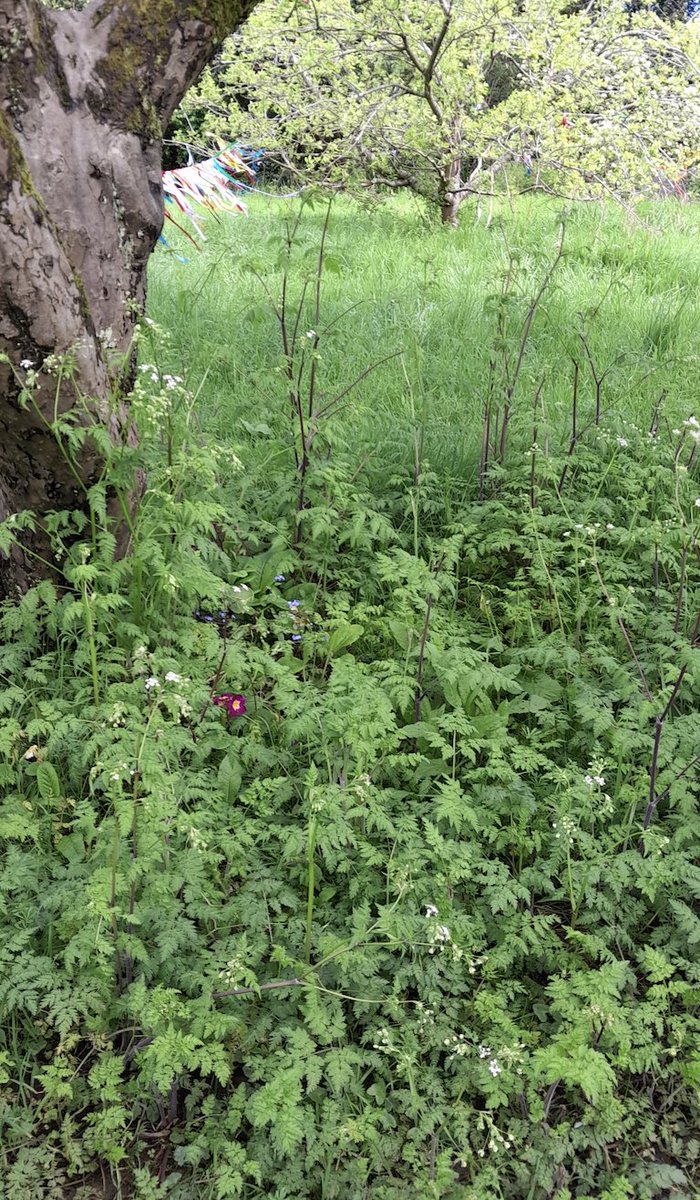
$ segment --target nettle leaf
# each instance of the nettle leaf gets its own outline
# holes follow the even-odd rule
[[[80,833],[74,832],[59,839],[56,846],[58,853],[70,863],[77,863],[83,861],[85,854],[85,844]]]
[[[62,793],[61,785],[56,771],[51,763],[45,761],[38,764],[36,771],[37,786],[42,799],[48,803],[55,802],[61,799]]]
[[[222,760],[218,773],[218,782],[222,790],[225,800],[229,803],[233,803],[237,798],[240,792],[242,780],[242,771],[241,766],[237,758],[230,753]]]

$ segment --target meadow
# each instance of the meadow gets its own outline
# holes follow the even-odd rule
[[[666,202],[639,211],[519,200],[465,211],[459,232],[437,229],[412,203],[308,205],[253,197],[249,217],[209,223],[201,253],[177,236],[154,256],[133,404],[141,445],[116,449],[90,496],[90,516],[57,515],[52,526],[62,584],[44,583],[0,614],[0,834],[5,852],[0,894],[0,1200],[254,1200],[692,1200],[700,1195],[700,811],[700,585],[697,379],[700,263],[696,208]],[[129,556],[114,560],[113,500],[124,500],[136,474],[148,482],[138,516],[129,523]],[[74,428],[57,428],[69,455]]]
[[[612,206],[572,205],[521,198],[512,206],[503,202],[466,211],[459,231],[447,230],[428,220],[418,202],[405,199],[362,209],[350,202],[336,201],[332,211],[323,284],[325,320],[337,322],[323,343],[325,387],[343,386],[387,354],[400,352],[401,358],[378,364],[353,393],[338,436],[344,445],[398,465],[413,459],[414,432],[418,424],[428,457],[446,478],[474,483],[489,367],[498,338],[497,313],[505,309],[505,338],[518,339],[528,309],[557,253],[562,219],[565,223],[564,254],[540,306],[520,378],[516,420],[522,429],[532,421],[532,397],[539,387],[538,419],[569,431],[574,359],[581,364],[582,399],[594,400],[595,384],[581,339],[585,335],[597,374],[605,377],[605,404],[615,418],[646,421],[661,390],[670,392],[669,414],[688,415],[696,403],[696,364],[700,265],[696,209],[673,205],[642,206],[633,215]],[[207,226],[208,244],[202,254],[166,229],[172,245],[189,260],[186,266],[164,253],[158,255],[150,280],[151,313],[174,334],[172,365],[198,384],[207,372],[202,398],[211,432],[230,441],[230,420],[264,408],[279,412],[276,370],[283,347],[260,276],[278,300],[285,253],[284,227],[297,219],[299,201],[275,201],[253,196],[246,219]],[[314,269],[326,208],[321,204],[304,214],[291,269],[298,283]]]

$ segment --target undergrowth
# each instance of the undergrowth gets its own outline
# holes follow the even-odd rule
[[[202,429],[197,403],[182,381],[167,373],[174,347],[146,326],[134,410],[140,449],[118,448],[87,500],[90,516],[55,517],[53,535],[61,572],[1,611],[0,1173],[1,1200],[651,1200],[700,1194],[700,814],[698,812],[700,423],[688,412],[676,425],[660,398],[643,427],[578,395],[567,428],[547,422],[534,400],[510,387],[538,284],[523,305],[509,293],[494,293],[489,421],[471,485],[447,497],[415,423],[407,462],[378,466],[337,453],[315,293],[324,272],[319,252],[307,278],[270,320],[288,336],[277,362],[277,411],[252,413],[258,459]],[[148,487],[131,530],[130,554],[116,561],[105,495],[126,495],[136,470],[148,468]],[[21,521],[2,529],[3,548],[21,536]],[[498,333],[505,294],[511,331]]]

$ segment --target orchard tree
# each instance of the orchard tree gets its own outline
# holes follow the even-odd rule
[[[125,401],[131,381],[131,348],[136,322],[144,306],[147,262],[162,225],[161,138],[171,114],[225,36],[245,19],[257,0],[94,0],[81,10],[56,11],[35,0],[0,0],[0,429],[0,520],[27,509],[41,513],[77,507],[100,466],[100,452],[85,445],[77,468],[66,463],[53,432],[55,418],[71,410],[85,423],[97,417],[115,441],[130,436]],[[0,595],[30,583],[42,540],[40,533],[24,555],[0,562]],[[32,405],[21,405],[18,399],[29,371],[34,381]]]
[[[232,109],[229,120],[213,117],[214,126],[261,145],[305,178],[321,178],[331,183],[376,183],[409,188],[439,205],[443,220],[455,225],[460,204],[474,191],[494,189],[497,173],[519,163],[523,186],[582,196],[629,195],[658,185],[659,174],[676,179],[697,153],[700,124],[699,74],[693,60],[699,32],[694,26],[671,26],[646,8],[632,14],[624,0],[576,6],[569,0],[310,0],[291,8],[288,0],[265,0],[245,27],[228,41],[229,67],[207,77],[186,103]]]

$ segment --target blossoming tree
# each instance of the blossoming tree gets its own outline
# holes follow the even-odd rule
[[[94,0],[81,11],[52,11],[37,0],[0,0],[0,447],[0,520],[28,508],[38,513],[75,507],[100,464],[99,450],[84,445],[75,463],[67,463],[51,430],[56,417],[72,410],[78,422],[96,414],[114,440],[129,434],[122,402],[130,383],[129,348],[144,301],[147,261],[162,226],[161,139],[164,125],[221,40],[247,16],[257,0]],[[36,560],[22,555],[0,562],[0,595],[30,582]],[[24,406],[18,401],[28,370],[35,381],[32,404]]]
[[[700,43],[700,25],[670,24],[644,6],[632,13],[628,0],[614,0],[603,5],[557,0],[311,0],[293,7],[285,0],[264,0],[248,23],[226,45],[231,50],[229,67],[205,79],[191,103],[231,104],[231,125],[304,176],[340,183],[359,182],[409,188],[439,205],[444,222],[455,224],[460,205],[469,194],[492,187],[494,173],[518,163],[523,184],[572,195],[629,194],[656,183],[659,173],[676,178],[699,147],[700,77],[693,57]]]

